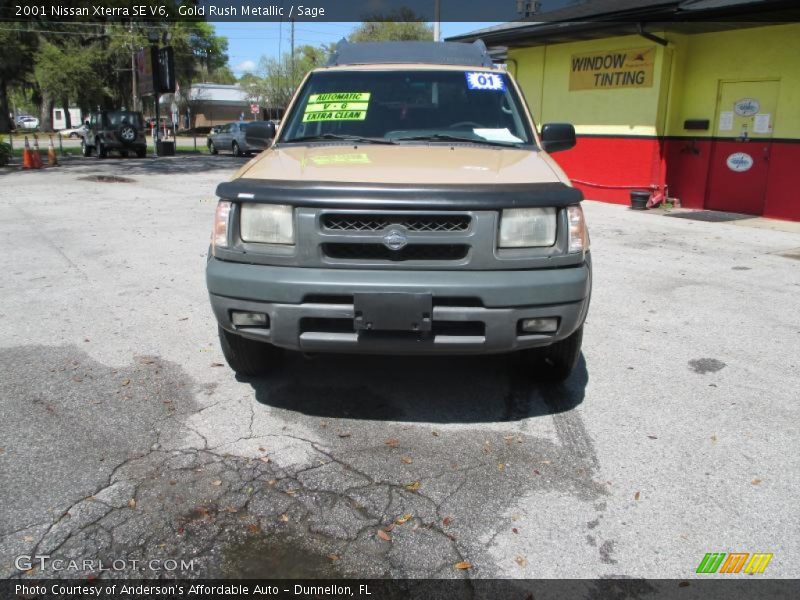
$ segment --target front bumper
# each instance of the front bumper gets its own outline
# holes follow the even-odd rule
[[[440,354],[495,353],[551,344],[570,335],[584,322],[588,310],[591,287],[591,262],[587,254],[586,262],[576,267],[517,271],[413,271],[322,269],[272,266],[227,262],[212,258],[208,262],[206,275],[212,308],[219,323],[223,328],[248,338],[268,342],[281,347],[309,352],[357,352],[395,354]],[[433,333],[357,332],[351,327],[354,317],[353,295],[357,292],[406,292],[429,293],[433,296]],[[554,334],[529,334],[518,332],[519,320],[533,317],[557,317],[560,325]],[[236,327],[231,320],[232,310],[266,313],[270,322],[269,328]]]

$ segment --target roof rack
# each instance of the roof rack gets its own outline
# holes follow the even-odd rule
[[[350,43],[343,39],[337,45],[327,62],[327,66],[334,66],[368,64],[417,63],[440,65],[453,65],[477,67],[493,67],[493,62],[482,39],[472,43],[412,41],[376,42]]]

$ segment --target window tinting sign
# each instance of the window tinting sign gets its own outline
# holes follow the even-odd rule
[[[743,98],[735,102],[734,107],[735,113],[740,116],[752,116],[757,114],[760,108],[760,104],[758,100],[754,98]]]
[[[749,170],[753,165],[753,159],[749,154],[740,152],[729,155],[726,162],[729,169],[735,172],[743,172]]]
[[[505,91],[505,83],[502,76],[496,73],[478,72],[467,72],[466,75],[467,86],[471,90]]]

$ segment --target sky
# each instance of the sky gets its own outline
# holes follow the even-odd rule
[[[290,47],[290,23],[260,22],[214,22],[217,34],[228,38],[229,65],[237,77],[246,72],[253,72],[257,70],[258,64],[262,56],[277,57],[280,52],[287,52]],[[296,22],[295,27],[295,46],[308,44],[313,45],[336,42],[353,30],[360,23],[334,22]],[[490,26],[497,23],[481,22],[442,22],[441,27],[441,35],[443,39],[455,35]]]

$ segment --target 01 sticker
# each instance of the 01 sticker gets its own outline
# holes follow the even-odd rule
[[[334,93],[323,93],[310,95],[304,111],[303,122],[357,120],[366,120],[371,94],[367,92],[336,92]]]
[[[506,91],[505,82],[502,76],[496,73],[480,72],[466,72],[467,87],[471,90],[502,91]]]

